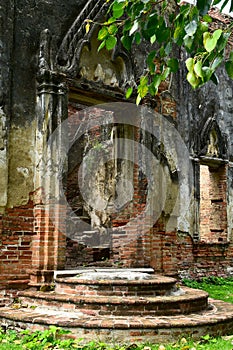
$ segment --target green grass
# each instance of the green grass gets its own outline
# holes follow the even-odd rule
[[[0,350],[24,350],[31,349],[35,350],[44,349],[44,350],[55,349],[65,350],[68,349],[91,350],[189,350],[233,350],[232,339],[227,340],[220,338],[212,338],[207,336],[198,341],[187,340],[183,337],[179,342],[170,344],[137,344],[112,346],[107,344],[93,341],[89,343],[84,345],[74,340],[70,340],[66,346],[64,342],[62,344],[57,341],[41,343],[36,342],[38,341],[26,343],[22,336],[21,340],[17,339],[12,340],[12,341],[8,339],[8,343],[0,343]]]
[[[233,303],[233,278],[227,278],[225,279],[221,277],[206,277],[208,278],[203,278],[199,281],[190,280],[184,279],[183,282],[186,286],[193,288],[201,289],[204,290],[209,293],[209,296],[214,299],[217,299],[232,303]]]

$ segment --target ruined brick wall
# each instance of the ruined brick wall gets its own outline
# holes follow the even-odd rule
[[[33,225],[34,221],[33,216],[33,206],[30,201],[27,205],[15,208],[9,209],[7,211],[4,215],[1,215],[0,226],[0,250],[1,248],[0,257],[0,269],[1,273],[0,278],[0,288],[6,287],[11,288],[17,288],[24,284],[29,282],[29,276],[32,260],[32,241],[34,233],[34,229]]]
[[[152,106],[176,127],[197,166],[194,170],[195,186],[190,207],[190,217],[184,222],[178,223],[175,230],[166,229],[166,217],[169,211],[163,213],[157,222],[140,221],[140,214],[137,222],[130,224],[131,219],[142,212],[145,206],[148,187],[147,181],[135,164],[133,171],[134,190],[132,204],[126,207],[119,215],[113,215],[110,227],[113,231],[113,253],[111,263],[124,264],[131,266],[153,266],[155,271],[167,274],[196,277],[211,274],[226,275],[232,266],[233,192],[232,188],[233,170],[233,124],[232,120],[233,104],[233,84],[220,67],[219,72],[220,81],[217,90],[215,85],[210,83],[197,91],[192,91],[185,80],[186,70],[182,69],[172,80],[172,92],[164,92],[168,87],[167,83],[161,87],[160,94],[153,102]],[[36,158],[39,151],[36,137],[41,115],[38,105],[37,87],[38,61],[41,31],[48,28],[51,32],[54,57],[67,32],[87,2],[71,0],[67,3],[63,1],[52,1],[35,4],[33,0],[19,0],[15,6],[9,1],[3,1],[1,12],[0,37],[1,42],[0,75],[0,146],[1,174],[0,189],[0,226],[0,262],[1,284],[15,280],[28,281],[30,272],[34,271],[35,283],[46,282],[46,274],[39,276],[37,270],[51,269],[64,266],[65,255],[67,255],[67,267],[73,268],[78,264],[89,264],[108,255],[95,248],[89,248],[68,236],[66,252],[64,249],[65,236],[59,232],[49,220],[47,211],[42,202],[31,203],[30,194],[35,191]],[[227,147],[225,158],[227,170],[222,167],[215,171],[198,172],[203,149],[200,137],[203,125],[211,118],[216,121],[222,136],[221,140]],[[74,170],[67,182],[67,199],[79,215],[86,215],[78,198],[77,174]],[[145,47],[134,49],[131,59],[136,81],[143,72],[145,53]],[[105,97],[108,102],[122,97],[119,92],[105,86]],[[93,142],[100,137],[102,131],[98,128],[89,134]],[[138,128],[135,133],[135,141],[144,142]],[[169,196],[177,190],[175,181],[170,180],[171,189]],[[96,96],[92,101],[99,98],[97,87],[101,86],[92,82]],[[83,85],[83,92],[87,93],[86,89],[92,85]],[[72,123],[82,123],[81,119],[73,119]],[[77,111],[70,106],[70,116]],[[89,223],[91,218],[87,216],[85,220]],[[120,67],[123,61],[117,61]],[[128,224],[127,228],[120,229]],[[143,231],[146,226],[148,231]]]
[[[227,187],[226,168],[224,167],[212,169],[204,165],[200,165],[200,181],[201,179],[200,188],[200,239],[206,242],[220,242],[227,241],[227,213],[226,209],[227,205],[226,198],[226,193]]]

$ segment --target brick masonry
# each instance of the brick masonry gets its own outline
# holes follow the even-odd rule
[[[92,61],[89,80],[77,75],[81,68],[76,53],[70,58],[71,67],[62,66],[62,59],[58,62],[63,47],[72,56],[76,34],[82,32],[75,25],[83,25],[83,19],[79,17],[87,1],[50,1],[41,5],[29,0],[22,6],[20,1],[14,7],[10,1],[3,0],[2,9],[3,29],[0,33],[2,62],[1,68],[0,103],[2,120],[1,145],[0,161],[4,163],[1,174],[8,185],[0,186],[1,205],[0,228],[0,288],[27,285],[28,280],[33,286],[51,282],[54,269],[73,268],[82,265],[133,266],[151,266],[159,273],[197,278],[208,275],[226,276],[233,269],[232,220],[233,197],[232,192],[233,169],[232,164],[233,135],[232,112],[233,84],[220,68],[218,89],[210,83],[194,93],[183,80],[187,73],[183,67],[171,82],[164,82],[154,100],[146,99],[142,102],[151,106],[176,128],[188,149],[195,165],[192,162],[195,185],[191,206],[189,224],[180,229],[166,229],[166,222],[171,211],[173,196],[177,189],[176,179],[170,175],[165,156],[160,146],[161,159],[171,186],[166,209],[155,223],[149,215],[143,217],[148,191],[148,183],[136,165],[130,168],[134,185],[132,200],[120,212],[109,217],[104,224],[112,236],[112,243],[107,246],[90,247],[69,236],[68,226],[63,226],[66,216],[66,209],[59,207],[57,214],[58,225],[51,219],[49,210],[45,205],[39,193],[44,185],[37,172],[48,138],[62,120],[69,115],[69,137],[73,138],[75,128],[83,122],[82,108],[101,102],[125,101],[122,86],[132,78],[138,81],[143,72],[147,48],[141,48],[130,57],[124,52],[120,60],[123,72],[116,72],[122,80],[118,87],[108,86],[98,77],[92,76]],[[73,148],[69,158],[69,172],[65,190],[67,199],[73,210],[89,224],[91,219],[77,185],[77,168],[73,167],[75,160],[78,168],[82,161],[82,152],[90,149],[97,141],[106,140],[109,129],[96,127],[83,136],[77,148]],[[138,142],[145,142],[151,150],[157,144],[148,134],[144,140],[139,125],[132,130],[123,130],[126,136]],[[104,68],[108,56],[100,56],[90,51],[91,60],[99,59]],[[215,150],[209,167],[203,159],[212,147]],[[95,120],[103,112],[96,106],[92,111],[91,120]],[[109,113],[108,121],[113,127],[115,118]],[[210,132],[216,136],[215,144],[211,145]],[[81,48],[83,43],[81,38],[76,44]],[[135,149],[135,161],[140,158]],[[214,14],[218,21],[224,20]],[[53,37],[50,43],[49,30]],[[60,150],[58,146],[57,153],[59,159]]]
[[[34,230],[33,205],[31,201],[27,205],[7,210],[6,214],[0,217],[1,234],[0,245],[1,243],[0,264],[0,269],[1,273],[0,276],[1,286],[6,286],[10,288],[20,286],[20,284],[29,282],[30,276],[30,270],[32,266],[32,242],[34,234]]]

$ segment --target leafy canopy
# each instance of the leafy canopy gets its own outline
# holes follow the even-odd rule
[[[142,40],[148,42],[150,48],[146,61],[147,67],[137,86],[137,98],[136,103],[139,104],[142,98],[149,94],[153,96],[157,94],[160,84],[164,81],[172,78],[172,73],[176,73],[179,69],[180,61],[178,57],[176,48],[183,47],[187,54],[186,66],[187,68],[187,80],[194,89],[199,87],[211,80],[217,85],[218,79],[215,73],[218,66],[225,60],[225,67],[229,77],[233,78],[233,50],[227,59],[225,53],[227,44],[232,30],[233,22],[227,26],[213,30],[211,25],[212,19],[208,14],[210,7],[221,3],[221,0],[196,0],[196,6],[177,0],[105,0],[110,3],[107,20],[101,24],[101,28],[98,33],[98,38],[100,42],[99,51],[104,47],[108,50],[112,50],[116,46],[118,39],[129,52],[133,45],[139,45]],[[226,5],[230,5],[230,11],[233,11],[233,0],[224,0],[222,4],[221,11]],[[129,98],[133,92],[133,86],[129,86],[125,96]],[[91,21],[87,19],[86,31],[89,31]]]

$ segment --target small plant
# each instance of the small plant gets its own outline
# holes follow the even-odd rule
[[[0,350],[46,350],[52,349],[61,350],[69,350],[73,349],[86,350],[175,350],[221,350],[232,350],[232,338],[214,338],[207,334],[198,341],[186,337],[185,335],[175,343],[165,344],[157,344],[149,343],[145,344],[141,343],[137,344],[136,343],[128,344],[119,344],[113,345],[98,341],[93,340],[88,343],[84,344],[82,339],[74,339],[69,336],[69,331],[51,325],[47,330],[31,332],[29,329],[18,333],[13,330],[8,330],[5,332],[0,327]]]
[[[55,326],[50,326],[47,330],[31,332],[30,330],[25,330],[18,333],[13,330],[8,330],[5,332],[0,327],[0,350],[15,350],[15,349],[19,350],[34,349],[32,350],[53,349],[73,349],[78,348],[79,342],[80,344],[80,339],[67,338],[66,335],[70,333],[70,331],[59,328]]]

